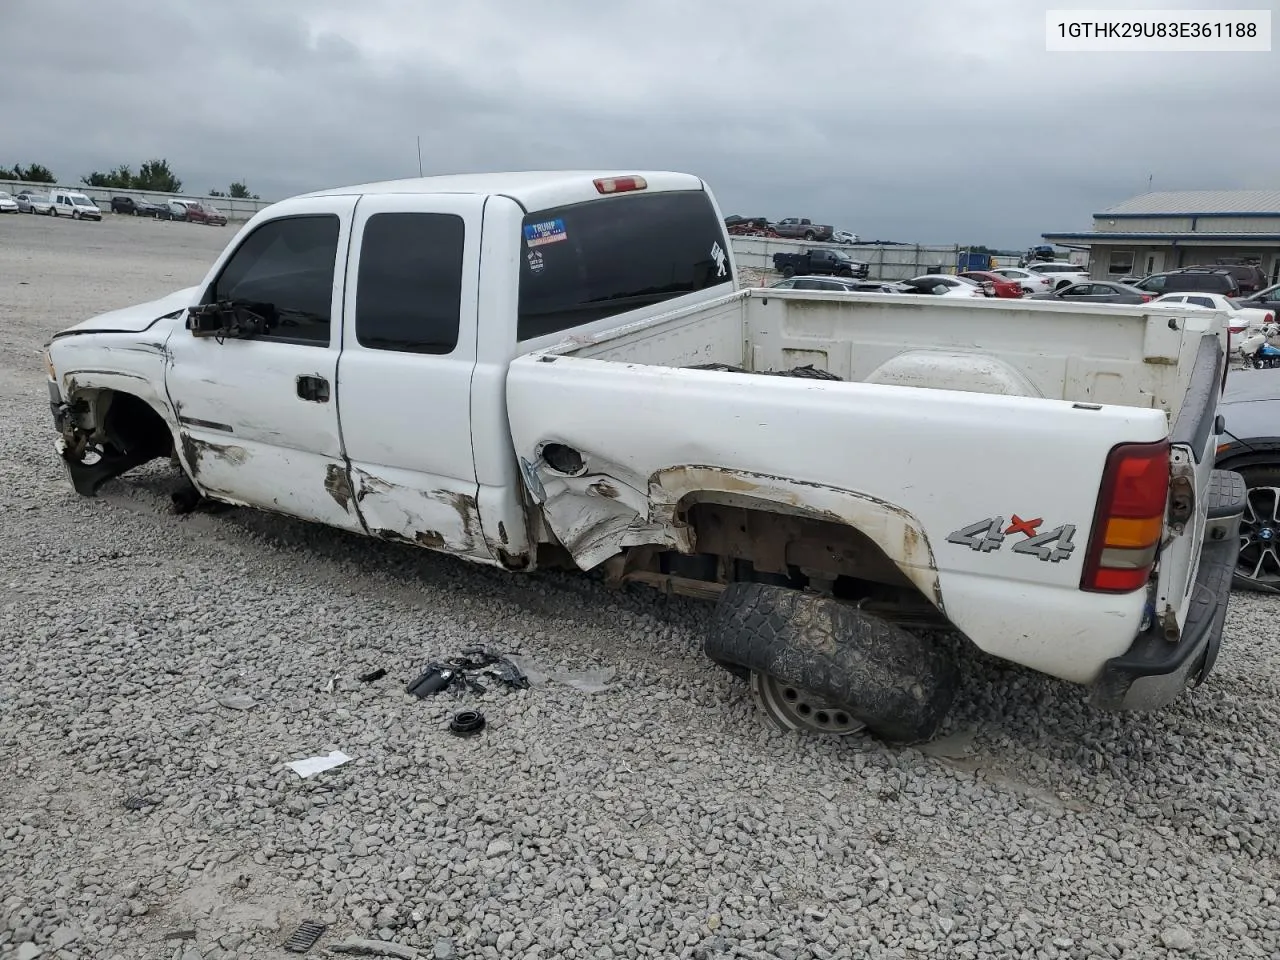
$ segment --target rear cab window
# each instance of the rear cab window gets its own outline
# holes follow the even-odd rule
[[[517,340],[527,341],[734,281],[722,224],[705,190],[627,193],[531,213],[523,219]]]

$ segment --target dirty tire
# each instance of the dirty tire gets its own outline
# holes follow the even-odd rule
[[[717,603],[704,644],[706,655],[732,672],[759,671],[806,690],[844,708],[881,739],[902,744],[925,742],[936,735],[950,708],[958,688],[959,673],[953,652],[838,601],[773,585],[745,582],[729,584]]]

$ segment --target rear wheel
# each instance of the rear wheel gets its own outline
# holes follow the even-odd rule
[[[835,599],[772,584],[739,582],[728,585],[717,603],[704,644],[706,656],[739,676],[748,672],[754,698],[767,718],[785,729],[844,736],[865,728],[883,739],[900,743],[918,743],[937,735],[958,688],[958,668],[952,651]]]
[[[1280,466],[1241,467],[1238,471],[1243,477],[1247,488],[1246,506],[1240,525],[1240,552],[1233,581],[1235,586],[1242,589],[1268,593],[1280,593]]]
[[[787,264],[782,271],[783,277],[789,279],[795,275],[795,270],[793,266]]]
[[[804,239],[807,241],[813,241],[817,235],[812,231],[806,231],[804,234]]]

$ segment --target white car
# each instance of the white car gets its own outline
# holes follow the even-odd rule
[[[928,274],[905,281],[904,285],[910,289],[906,292],[921,294],[928,294],[951,297],[982,298],[989,296],[984,287],[977,282],[968,278],[944,274]]]
[[[1065,261],[1054,261],[1052,262],[1036,262],[1028,263],[1025,269],[1047,279],[1051,285],[1050,289],[1055,289],[1072,284],[1086,282],[1091,279],[1087,268]]]
[[[832,242],[839,244],[856,244],[859,240],[858,235],[845,230],[838,230],[833,233]]]
[[[1196,309],[1210,309],[1221,310],[1229,315],[1230,349],[1234,351],[1238,346],[1237,339],[1248,331],[1275,322],[1275,313],[1269,310],[1241,306],[1238,301],[1221,294],[1196,292],[1180,292],[1163,295],[1150,301],[1150,306],[1165,305],[1174,305]]]
[[[15,199],[7,192],[0,191],[0,213],[13,213],[15,214],[19,212],[19,206]]]
[[[1054,288],[1054,282],[1051,277],[1022,268],[1014,267],[1002,267],[989,271],[1009,280],[1019,283],[1025,294],[1035,294],[1051,292]]]
[[[114,310],[54,334],[45,356],[53,448],[79,494],[153,460],[177,460],[188,503],[204,497],[468,559],[521,577],[553,561],[713,603],[702,652],[748,681],[766,716],[786,729],[844,735],[866,728],[886,741],[918,743],[940,730],[961,675],[952,649],[905,631],[896,617],[960,633],[986,654],[1090,687],[1095,708],[1156,710],[1210,674],[1223,630],[1245,503],[1243,480],[1214,467],[1222,321],[1188,309],[1175,329],[1152,322],[1148,308],[994,300],[813,294],[737,286],[735,256],[710,188],[689,173],[539,171],[438,177],[341,187],[281,201],[256,214],[195,285],[150,303]],[[951,276],[930,275],[929,284],[982,289]],[[87,535],[103,532],[109,520],[89,518]],[[154,262],[152,288],[169,265]]]
[[[88,196],[80,192],[55,189],[51,194],[51,205],[49,213],[54,216],[67,216],[77,220],[89,220],[102,221],[102,211]]]

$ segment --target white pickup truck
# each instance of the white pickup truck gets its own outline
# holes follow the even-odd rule
[[[1094,702],[1107,709],[1155,709],[1208,676],[1220,645],[1244,499],[1239,475],[1213,469],[1227,332],[1215,311],[736,288],[734,259],[713,194],[693,175],[568,172],[445,177],[370,184],[294,197],[259,212],[234,238],[198,286],[64,329],[48,344],[48,385],[61,455],[80,494],[152,458],[174,457],[197,497],[276,512],[520,572],[560,564],[714,601],[705,653],[746,680],[768,717],[788,728],[843,734],[864,728],[893,742],[934,736],[957,691],[957,657],[967,646],[1092,689]]]

